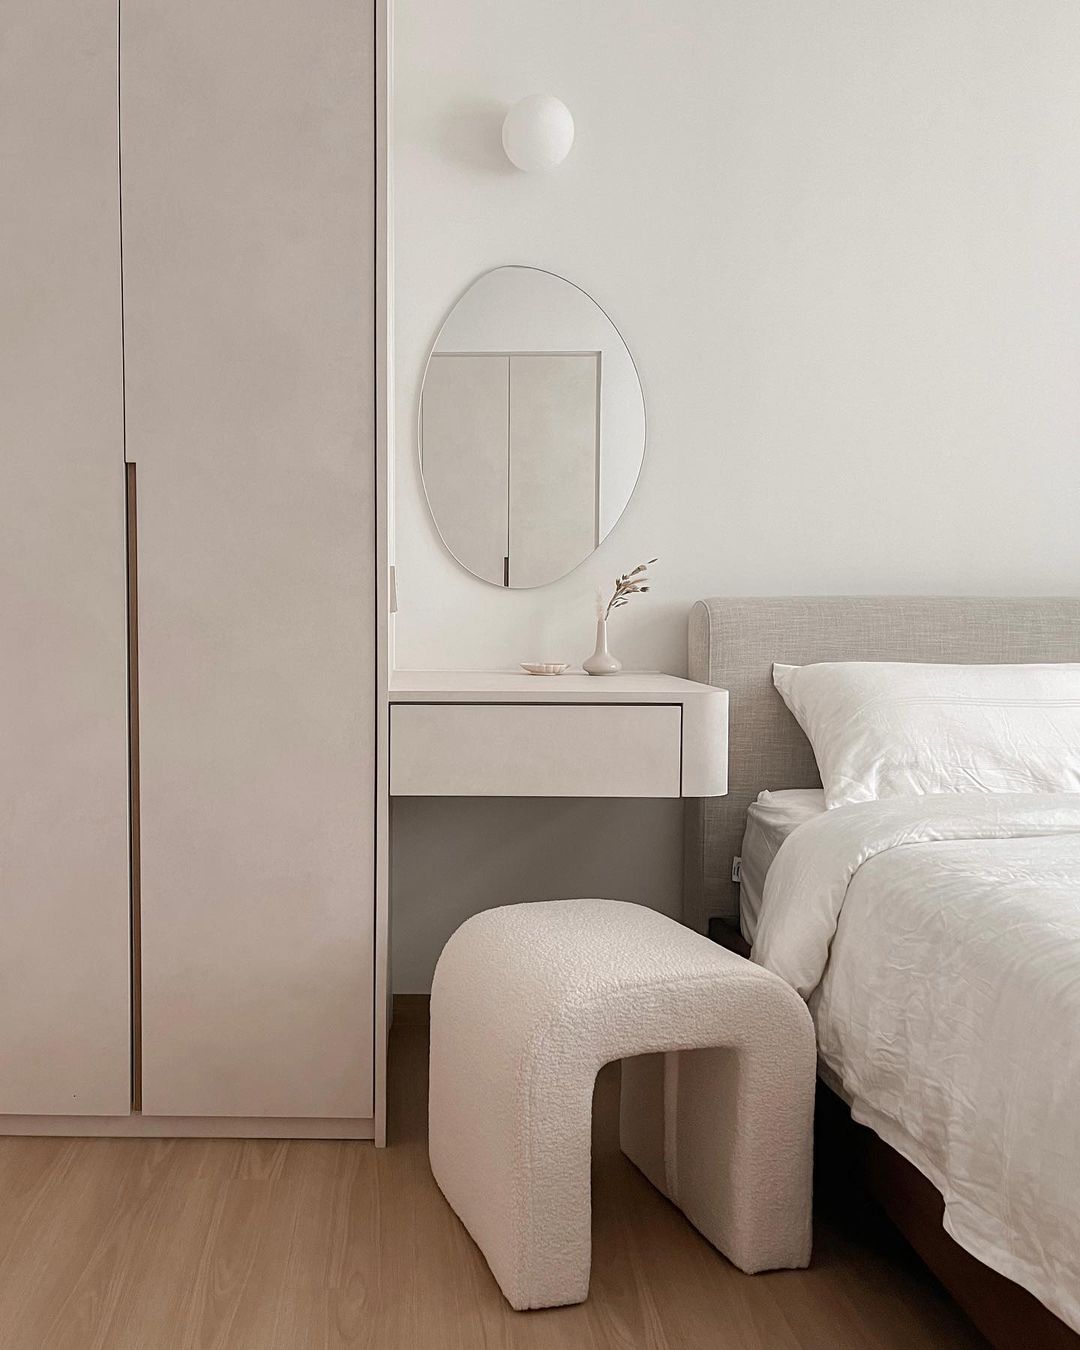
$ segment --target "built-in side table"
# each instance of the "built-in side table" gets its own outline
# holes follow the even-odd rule
[[[645,798],[710,797],[726,794],[728,691],[660,673],[625,673],[597,678],[575,673],[545,678],[510,672],[397,672],[390,681],[390,792],[392,796],[640,797]]]

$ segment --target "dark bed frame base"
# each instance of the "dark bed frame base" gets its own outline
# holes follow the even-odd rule
[[[858,1181],[995,1350],[1080,1350],[1080,1337],[1027,1291],[982,1263],[951,1239],[942,1226],[944,1202],[937,1188],[910,1163],[869,1129],[854,1122],[844,1101],[819,1082],[815,1132],[817,1149],[843,1159],[843,1174]],[[708,933],[715,941],[744,957],[749,955],[749,947],[737,929],[713,919]]]
[[[1080,1350],[1080,1338],[1029,1292],[979,1261],[952,1239],[942,1226],[944,1202],[938,1190],[922,1173],[868,1128],[854,1122],[844,1101],[819,1082],[816,1133],[818,1149],[841,1149],[846,1177],[854,1173],[867,1195],[875,1202],[995,1350]]]

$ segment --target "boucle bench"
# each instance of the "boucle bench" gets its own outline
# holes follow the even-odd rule
[[[799,996],[780,979],[644,906],[605,900],[570,900],[514,905],[482,912],[457,929],[438,962],[431,996],[430,1161],[437,1183],[486,1258],[506,1298],[517,1310],[577,1303],[587,1297],[591,1254],[590,1156],[592,1093],[597,1072],[605,1063],[622,1058],[621,1144],[625,1153],[713,1245],[744,1271],[806,1266],[810,1256],[812,1123],[816,1045],[809,1013]]]

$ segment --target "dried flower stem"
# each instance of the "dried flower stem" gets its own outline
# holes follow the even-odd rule
[[[654,558],[638,565],[629,572],[616,579],[615,588],[601,616],[605,621],[614,610],[628,603],[629,597],[634,594],[647,593],[650,588],[647,568],[658,560]]]

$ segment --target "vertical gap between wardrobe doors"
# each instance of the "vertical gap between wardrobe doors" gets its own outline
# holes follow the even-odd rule
[[[130,996],[131,1000],[131,1102],[133,1111],[141,1111],[142,1101],[141,949],[141,883],[139,696],[138,617],[137,522],[137,481],[136,464],[128,462],[126,466],[126,532],[128,633],[129,817],[130,932],[131,936]]]
[[[141,941],[141,844],[138,623],[137,476],[136,464],[128,460],[127,427],[126,320],[124,255],[122,109],[123,0],[117,0],[116,52],[118,237],[120,294],[121,404],[123,451],[125,463],[125,526],[127,613],[128,700],[129,856],[130,1000],[130,1053],[131,1111],[142,1111]]]

